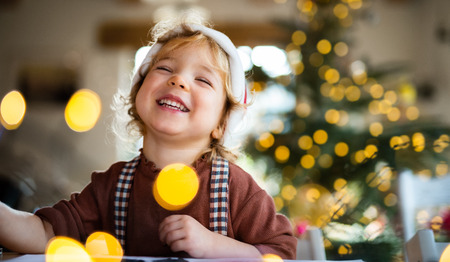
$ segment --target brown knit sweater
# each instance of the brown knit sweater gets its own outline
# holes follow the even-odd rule
[[[211,163],[204,157],[196,161],[194,168],[198,174],[200,183],[198,194],[188,206],[178,211],[168,211],[159,206],[152,195],[152,186],[160,170],[141,154],[141,161],[136,171],[128,209],[128,217],[125,254],[131,256],[187,256],[182,253],[174,253],[158,239],[158,226],[165,217],[175,214],[183,214],[191,216],[207,228],[209,227],[209,194]],[[276,213],[272,198],[263,190],[259,187],[250,175],[234,164],[230,163],[229,172],[229,205],[228,236],[237,240],[254,245],[263,254],[270,253],[278,255],[286,259],[294,259],[296,251],[296,238],[292,236],[292,228],[288,219],[284,216]],[[67,236],[84,242],[90,234],[96,231],[103,231],[114,235],[114,195],[118,177],[125,162],[114,163],[106,172],[94,172],[90,183],[79,193],[72,194],[69,201],[63,200],[57,203],[52,207],[46,207],[37,211],[36,215],[52,224],[55,234]]]

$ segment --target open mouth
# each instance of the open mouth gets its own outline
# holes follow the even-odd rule
[[[176,110],[178,110],[183,112],[187,112],[191,111],[182,104],[178,102],[168,99],[162,99],[157,101],[157,103],[161,106]]]

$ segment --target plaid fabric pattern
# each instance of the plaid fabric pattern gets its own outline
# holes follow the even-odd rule
[[[118,179],[115,193],[114,210],[115,230],[116,236],[124,249],[125,249],[126,226],[127,220],[128,202],[133,182],[134,176],[135,171],[138,164],[139,164],[140,156],[138,156],[133,159],[125,164]]]
[[[229,171],[228,162],[226,159],[219,157],[215,157],[212,162],[211,180],[210,187],[210,230],[221,234],[227,236],[228,209],[228,179]]]

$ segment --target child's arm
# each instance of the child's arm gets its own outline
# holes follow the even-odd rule
[[[161,241],[169,246],[173,252],[185,251],[191,256],[197,258],[223,258],[227,257],[252,258],[259,258],[261,255],[257,248],[252,245],[212,232],[199,223],[199,222],[190,216],[186,215],[173,215],[166,218],[161,224],[159,229]]]
[[[40,218],[33,214],[26,212],[15,210],[0,202],[0,244],[13,251],[21,253],[44,253],[47,243],[54,235],[52,227],[49,223],[41,220]]]

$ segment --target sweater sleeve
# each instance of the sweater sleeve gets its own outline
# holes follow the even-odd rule
[[[91,233],[101,230],[107,232],[112,230],[111,226],[106,222],[108,217],[112,211],[108,204],[111,200],[111,190],[114,190],[114,175],[110,174],[117,172],[110,172],[115,169],[114,166],[104,173],[99,173],[93,172],[91,181],[81,192],[72,194],[69,200],[61,200],[51,207],[45,207],[37,210],[35,214],[43,220],[47,221],[52,225],[55,236],[65,236],[70,237],[79,241],[84,242]]]
[[[242,176],[230,182],[230,205],[231,211],[235,214],[231,214],[233,230],[235,234],[235,238],[239,240],[253,245],[258,249],[261,254],[274,254],[278,255],[284,259],[295,259],[297,241],[293,234],[291,223],[285,216],[276,212],[275,206],[272,197],[259,187],[250,175],[243,173],[237,175]]]

